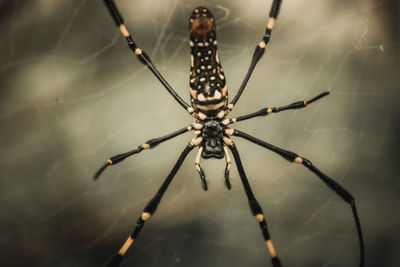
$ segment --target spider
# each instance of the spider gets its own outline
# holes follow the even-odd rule
[[[137,238],[144,225],[156,211],[163,196],[187,155],[196,147],[198,147],[195,165],[200,177],[203,189],[208,190],[206,177],[200,164],[201,158],[206,159],[213,158],[220,159],[225,158],[226,165],[224,179],[227,188],[231,189],[229,174],[231,166],[231,160],[228,152],[228,148],[234,157],[240,178],[247,196],[251,212],[258,222],[274,267],[282,266],[270,237],[266,220],[261,207],[254,195],[243,167],[236,145],[232,140],[232,136],[243,138],[276,153],[288,161],[304,165],[351,206],[359,239],[360,253],[360,266],[364,266],[364,247],[362,234],[354,197],[340,185],[318,169],[307,159],[295,153],[275,146],[229,126],[234,123],[260,116],[265,116],[287,110],[303,108],[328,95],[330,92],[324,92],[306,101],[298,101],[282,107],[267,107],[253,113],[233,118],[228,117],[244,90],[256,65],[263,55],[270,38],[281,4],[281,0],[273,0],[265,33],[261,41],[256,47],[247,73],[235,97],[228,104],[228,91],[225,77],[217,51],[216,26],[214,17],[206,7],[198,7],[193,10],[189,20],[190,37],[189,44],[191,49],[190,62],[190,93],[191,105],[187,104],[166,81],[156,68],[147,54],[137,46],[124,24],[124,21],[113,0],[103,0],[112,18],[126,40],[129,46],[141,63],[148,67],[155,76],[178,103],[196,120],[193,124],[161,137],[152,139],[130,151],[112,157],[94,174],[95,181],[107,167],[119,163],[128,157],[154,147],[177,136],[190,131],[194,131],[194,136],[182,152],[174,166],[155,195],[148,203],[139,217],[133,231],[119,251],[108,264],[109,267],[115,267],[119,266],[126,252]]]

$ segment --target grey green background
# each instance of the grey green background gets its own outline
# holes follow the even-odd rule
[[[64,267],[71,266],[103,266],[122,245],[146,203],[162,182],[186,144],[193,137],[190,133],[135,156],[107,170],[96,184],[92,179],[93,173],[109,156],[127,151],[149,139],[169,133],[193,121],[130,52],[101,1],[78,0],[2,0],[0,7],[0,266]],[[277,106],[308,98],[328,89],[331,95],[303,110],[291,111],[238,123],[235,127],[276,145],[296,152],[313,161],[315,165],[339,182],[356,197],[365,238],[367,266],[400,266],[399,129],[399,1],[345,0],[306,1],[284,1],[269,47],[231,116],[238,116],[269,106]],[[252,217],[236,170],[232,171],[233,189],[229,193],[223,185],[224,161],[214,160],[202,161],[211,189],[203,192],[194,164],[195,153],[191,152],[166,194],[157,213],[148,223],[133,248],[128,253],[122,266],[216,266],[271,266],[258,225]],[[289,163],[272,153],[245,141],[235,139],[251,184],[265,212],[273,239],[284,267],[358,266],[358,243],[350,207],[303,167]],[[118,4],[137,43],[150,54],[160,71],[182,97],[188,101],[189,48],[188,43],[188,16],[197,5],[207,6],[214,14],[217,20],[220,57],[225,71],[231,96],[236,92],[245,73],[255,46],[262,37],[271,1],[212,1],[174,0],[152,1],[118,0]]]

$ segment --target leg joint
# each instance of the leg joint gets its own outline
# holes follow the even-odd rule
[[[257,201],[257,200],[253,199],[255,200],[249,200],[249,205],[252,212],[253,216],[257,216],[258,214],[262,214],[263,212],[262,213],[262,209],[261,207]]]
[[[295,163],[301,164],[303,161],[303,159],[299,156],[297,156],[294,160]]]
[[[143,212],[141,216],[141,218],[143,221],[147,221],[149,218],[150,220],[151,214],[148,212]]]
[[[257,221],[261,223],[263,220],[264,222],[264,217],[262,213],[259,213],[255,216]]]

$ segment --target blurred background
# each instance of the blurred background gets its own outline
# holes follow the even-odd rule
[[[101,1],[75,0],[1,0],[0,5],[0,258],[1,266],[27,266],[31,267],[104,266],[125,241],[147,201],[153,196],[193,134],[189,133],[130,158],[106,170],[97,183],[92,181],[93,174],[109,156],[130,150],[149,139],[164,135],[192,123],[193,119],[182,109],[130,51]],[[315,165],[350,191],[356,198],[366,246],[366,266],[400,267],[400,217],[399,146],[400,77],[399,1],[379,0],[335,0],[317,1],[285,1],[266,53],[256,69],[232,116],[243,115],[267,106],[279,106],[310,98],[326,90],[332,94],[303,110],[291,111],[238,123],[234,127],[280,147],[294,151],[312,161]],[[233,188],[230,192],[223,186],[224,160],[202,160],[210,190],[204,193],[194,164],[195,152],[191,152],[166,194],[155,216],[148,222],[121,266],[216,266],[270,266],[269,257],[257,222],[251,215],[235,165],[231,174]],[[236,143],[255,194],[264,210],[276,248],[284,266],[327,267],[359,266],[358,241],[350,207],[304,167],[289,163],[273,153],[246,141],[235,138]],[[178,0],[149,1],[117,0],[118,5],[135,40],[150,55],[162,74],[185,100],[189,100],[189,70],[188,19],[193,9],[200,5],[208,7],[216,18],[220,58],[225,71],[231,96],[235,94],[245,74],[254,48],[263,36],[271,1],[257,0],[238,1]]]

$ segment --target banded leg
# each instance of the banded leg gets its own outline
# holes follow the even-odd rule
[[[259,111],[235,118],[230,119],[228,123],[232,123],[249,119],[260,116],[266,116],[272,113],[276,113],[287,110],[304,108],[305,107],[325,96],[329,95],[329,94],[328,90],[314,97],[309,100],[298,101],[285,106],[279,107],[273,107],[271,108],[269,107],[261,109]]]
[[[192,125],[185,127],[167,135],[157,138],[148,140],[145,144],[140,145],[134,149],[130,151],[120,154],[113,156],[101,167],[99,169],[95,174],[94,176],[94,180],[97,180],[104,170],[109,166],[114,165],[119,163],[128,157],[141,152],[142,150],[153,148],[159,144],[180,135],[184,133],[192,130]]]
[[[277,255],[269,234],[267,223],[263,214],[262,209],[255,197],[253,193],[250,185],[247,178],[243,167],[241,161],[238,151],[234,143],[232,143],[229,147],[234,157],[240,177],[246,193],[249,203],[250,209],[253,215],[259,223],[262,232],[269,252],[270,253],[272,265],[275,267],[281,267],[280,261]]]
[[[119,11],[114,1],[115,0],[103,0],[108,10],[116,25],[120,30],[123,36],[124,36],[128,43],[129,48],[133,51],[141,63],[147,66],[150,70],[156,77],[166,89],[175,99],[181,106],[191,113],[193,113],[192,109],[175,91],[168,83],[159,72],[153,64],[151,60],[147,54],[141,49],[137,46],[129,32],[124,24],[124,20]]]
[[[232,100],[228,106],[229,109],[232,110],[234,106],[239,99],[247,84],[249,80],[256,65],[263,55],[266,47],[270,39],[271,33],[278,15],[280,7],[282,0],[273,0],[273,2],[270,10],[268,23],[266,28],[266,32],[262,40],[259,44],[255,49],[248,71],[241,86],[233,100]]]
[[[231,185],[230,180],[229,173],[231,166],[231,160],[228,152],[226,146],[224,146],[224,150],[226,161],[226,166],[224,175],[225,179],[225,184],[228,190],[231,190]]]
[[[198,171],[202,184],[202,186],[205,192],[206,191],[208,190],[207,182],[206,181],[204,172],[200,165],[201,156],[203,149],[203,147],[200,147],[197,154],[195,162],[196,170]]]
[[[341,197],[345,202],[349,203],[352,209],[354,220],[355,222],[359,240],[360,252],[360,267],[364,266],[364,245],[360,222],[358,216],[354,197],[346,190],[339,184],[315,167],[308,159],[301,157],[295,153],[290,151],[279,148],[261,140],[242,132],[238,130],[234,130],[233,135],[243,138],[249,141],[261,146],[278,154],[285,159],[291,162],[302,164],[321,179],[324,183]]]
[[[115,267],[119,266],[122,260],[124,255],[135,240],[139,234],[143,227],[146,221],[155,213],[160,202],[163,196],[174,177],[188,154],[193,148],[192,144],[188,144],[187,146],[181,154],[174,166],[161,186],[153,198],[149,202],[144,209],[143,212],[137,221],[136,225],[132,233],[128,238],[117,254],[113,258],[107,266],[108,267]]]

